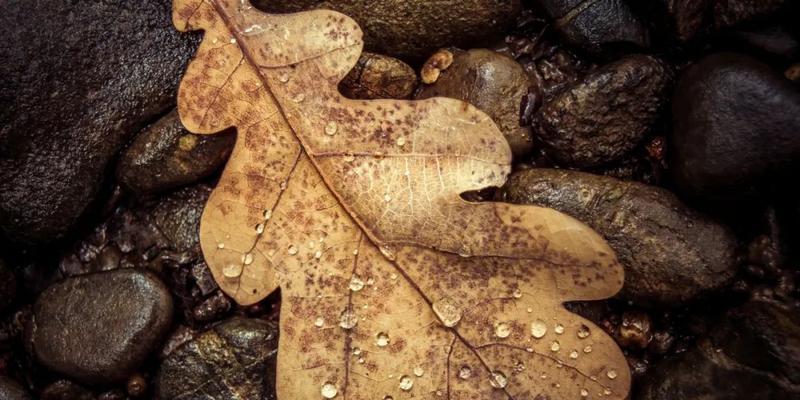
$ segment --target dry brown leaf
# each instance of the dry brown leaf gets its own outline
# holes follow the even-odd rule
[[[244,0],[174,0],[174,22],[181,31],[205,30],[204,40],[181,85],[178,108],[183,122],[191,132],[211,134],[232,126],[238,127],[237,145],[202,217],[201,239],[204,255],[222,289],[242,304],[256,303],[280,286],[282,293],[277,391],[281,400],[330,398],[351,399],[539,399],[626,398],[631,380],[623,354],[600,328],[562,308],[565,301],[608,298],[620,290],[624,273],[602,237],[575,220],[550,209],[495,203],[468,203],[459,197],[462,192],[503,184],[510,169],[511,152],[501,133],[487,116],[464,102],[440,98],[421,101],[355,101],[340,96],[336,85],[356,62],[362,49],[361,30],[345,15],[323,10],[285,15],[263,14]]]

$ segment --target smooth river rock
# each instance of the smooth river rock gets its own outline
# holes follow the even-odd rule
[[[567,42],[593,52],[601,52],[605,47],[623,44],[632,46],[645,47],[649,45],[649,34],[645,26],[632,11],[625,0],[536,0],[554,22],[553,26]]]
[[[30,396],[24,388],[18,383],[5,376],[0,376],[0,399],[5,400],[31,400]]]
[[[737,241],[729,229],[690,209],[668,191],[658,187],[580,172],[550,169],[531,169],[514,173],[498,194],[500,199],[513,203],[539,205],[559,210],[584,222],[606,238],[625,268],[625,284],[620,296],[647,306],[673,307],[724,286],[735,274],[737,266],[735,256]]]
[[[159,345],[171,324],[173,309],[172,297],[167,287],[152,273],[134,269],[121,269],[112,271],[95,273],[68,278],[52,286],[42,293],[35,303],[32,320],[25,338],[36,359],[43,365],[53,370],[87,384],[107,384],[120,382],[128,378]]]

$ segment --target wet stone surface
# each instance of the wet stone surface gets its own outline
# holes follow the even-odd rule
[[[115,383],[125,379],[138,368],[153,350],[159,345],[171,323],[173,311],[172,297],[167,287],[154,274],[134,269],[121,269],[113,271],[96,273],[69,278],[48,288],[37,300],[26,340],[37,360],[49,368],[89,384]]]
[[[277,324],[257,319],[234,318],[228,320],[172,351],[162,363],[156,380],[158,396],[163,400],[179,399],[183,400],[240,398],[259,400],[276,400],[274,389],[275,366],[277,353],[278,331]]]
[[[0,118],[0,233],[8,240],[23,243],[51,242],[64,236],[90,207],[100,191],[105,169],[116,153],[138,130],[173,107],[179,79],[198,42],[198,35],[182,35],[172,27],[170,15],[171,0],[147,0],[135,3],[85,0],[65,2],[56,0],[37,1],[8,1],[0,4],[0,13],[14,24],[2,24],[0,35],[8,40],[8,45],[0,47],[0,87],[10,90],[2,95]]]
[[[514,174],[499,194],[500,199],[514,203],[539,205],[556,209],[583,221],[606,238],[625,268],[626,278],[621,297],[644,304],[670,307],[695,298],[699,295],[720,288],[729,282],[736,272],[735,252],[737,241],[729,229],[690,209],[671,193],[661,188],[578,172],[547,169],[532,169]]]
[[[391,57],[373,53],[364,52],[360,57],[356,65],[348,74],[340,84],[340,90],[342,94],[350,98],[359,99],[405,99],[410,97],[415,89],[418,81],[416,73],[409,65],[398,59]]]
[[[7,400],[30,400],[32,399],[22,386],[18,383],[4,376],[0,376],[0,399]]]

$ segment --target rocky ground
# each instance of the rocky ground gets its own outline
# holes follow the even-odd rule
[[[470,201],[496,200],[553,207],[585,222],[607,238],[627,270],[625,288],[614,300],[568,305],[605,328],[625,351],[634,375],[633,400],[800,399],[800,292],[798,286],[800,207],[796,178],[800,165],[800,5],[790,0],[439,0],[327,0],[256,0],[259,9],[284,12],[326,6],[352,15],[365,29],[368,50],[341,86],[343,94],[356,98],[422,98],[444,96],[467,100],[491,115],[513,148],[515,169],[506,186],[463,195]],[[236,392],[250,399],[273,399],[279,292],[252,307],[239,307],[219,290],[201,256],[197,234],[202,208],[235,141],[235,133],[200,137],[184,131],[174,111],[177,82],[200,40],[198,34],[180,34],[170,26],[170,0],[72,0],[8,0],[0,3],[0,36],[6,38],[0,52],[0,399],[230,399]]]

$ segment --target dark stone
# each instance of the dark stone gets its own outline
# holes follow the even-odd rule
[[[363,52],[354,67],[343,80],[339,87],[342,93],[349,98],[360,99],[406,99],[412,95],[418,80],[415,71],[407,64],[400,60],[395,58],[373,53]]]
[[[677,38],[683,41],[687,41],[695,37],[705,25],[706,15],[708,0],[660,0],[666,7],[665,13],[670,24],[671,29]]]
[[[88,384],[104,384],[125,381],[159,345],[171,324],[173,308],[172,298],[167,287],[153,273],[132,269],[121,269],[113,271],[96,273],[69,278],[48,288],[35,303],[33,320],[26,336],[35,357],[39,362],[49,368]]]
[[[31,398],[24,388],[16,382],[5,376],[0,376],[0,399],[5,400],[30,400]]]
[[[13,303],[16,293],[16,281],[14,273],[8,268],[2,260],[0,260],[0,312],[3,312],[7,307]]]
[[[156,382],[158,395],[161,400],[181,399],[186,400],[242,398],[256,400],[275,400],[275,365],[277,356],[278,334],[277,324],[257,319],[233,318],[204,333],[175,350],[163,361]]]
[[[502,33],[513,24],[515,18],[521,9],[520,0],[441,0],[437,1],[421,0],[255,0],[253,5],[263,10],[275,12],[294,12],[316,8],[330,9],[341,12],[355,19],[364,31],[366,50],[403,58],[422,59],[438,48],[452,45],[459,46],[473,46],[483,44]]]
[[[793,59],[800,55],[800,44],[796,38],[784,28],[780,26],[771,26],[771,27],[752,29],[743,29],[736,31],[733,35],[753,47],[764,52],[764,53],[781,57],[785,59]]]
[[[735,253],[737,241],[729,229],[690,209],[667,190],[657,187],[579,172],[549,169],[531,169],[514,173],[498,194],[500,199],[514,203],[531,204],[553,208],[581,220],[606,238],[625,268],[625,284],[620,296],[643,304],[672,307],[724,286],[736,273]]]
[[[538,0],[539,4],[554,21],[555,28],[568,43],[593,52],[600,52],[606,47],[610,45],[626,44],[646,48],[649,44],[649,36],[648,31],[623,0]]]
[[[787,310],[772,304],[761,302],[751,302],[740,308],[731,310],[712,332],[711,337],[701,340],[697,347],[682,355],[659,364],[655,370],[644,377],[639,384],[636,399],[643,400],[700,399],[707,400],[733,400],[748,399],[771,400],[800,400],[800,383],[797,367],[800,354],[800,327],[796,310]]]
[[[176,111],[172,111],[139,134],[132,143],[123,153],[117,167],[116,174],[119,182],[137,194],[147,194],[160,192],[193,183],[214,173],[225,163],[233,148],[236,138],[233,133],[210,135],[195,135],[188,132],[183,126]]]
[[[570,166],[583,167],[595,166],[617,160],[637,146],[651,128],[667,98],[666,90],[672,80],[672,74],[668,66],[659,60],[650,56],[636,55],[609,64],[587,75],[582,81],[566,88],[546,101],[535,117],[533,126],[535,134],[546,146],[548,156],[559,163]]]
[[[32,243],[48,242],[62,237],[89,208],[98,193],[107,164],[130,137],[148,123],[174,106],[174,98],[179,79],[197,44],[197,36],[180,34],[171,24],[171,0],[147,0],[134,2],[81,0],[68,1],[54,0],[31,1],[10,0],[0,3],[0,13],[8,23],[0,24],[0,35],[7,41],[0,49],[0,175],[0,234],[15,242]]]
[[[726,27],[739,24],[774,13],[781,9],[784,5],[790,2],[786,0],[719,0],[713,2],[714,23],[718,27]]]
[[[168,239],[170,244],[177,250],[187,250],[199,243],[199,228],[201,216],[210,192],[210,187],[203,185],[198,185],[179,190],[161,199],[152,211],[154,222],[160,232]]]
[[[69,380],[59,380],[47,386],[41,393],[41,400],[96,400],[93,392]]]
[[[508,141],[513,153],[517,157],[523,157],[531,152],[533,146],[529,127],[520,127],[519,116],[521,99],[527,94],[531,81],[520,64],[508,56],[486,49],[475,49],[464,52],[460,51],[456,52],[452,65],[441,73],[435,83],[423,86],[414,98],[422,99],[440,96],[458,99],[468,102],[480,109],[491,117]]]
[[[680,77],[673,99],[674,128],[671,140],[671,166],[675,184],[685,196],[713,201],[741,198],[754,194],[764,184],[797,170],[800,158],[800,88],[763,64],[749,57],[730,53],[720,53],[706,57],[690,68]]]

